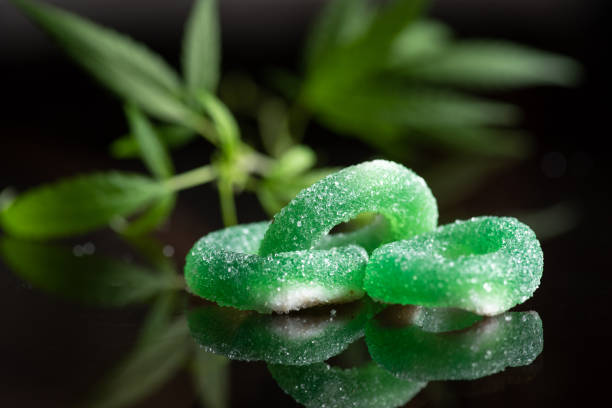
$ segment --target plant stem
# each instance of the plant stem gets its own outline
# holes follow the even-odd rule
[[[173,191],[178,191],[186,189],[210,182],[216,178],[217,174],[212,165],[206,165],[175,176],[168,179],[164,182],[167,188]]]
[[[231,181],[227,180],[219,180],[218,185],[222,217],[225,226],[231,226],[237,224],[237,217],[235,204]]]

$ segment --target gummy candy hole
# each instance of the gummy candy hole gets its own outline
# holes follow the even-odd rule
[[[471,239],[467,237],[463,237],[463,239],[450,240],[442,243],[440,250],[441,255],[446,259],[455,260],[462,257],[484,255],[496,252],[501,248],[501,239],[494,239],[484,240],[479,237],[471,237],[477,239]]]
[[[382,217],[378,213],[372,212],[365,212],[360,214],[348,221],[338,224],[331,229],[329,233],[331,234],[352,232],[359,229],[373,224],[379,222],[378,219]]]

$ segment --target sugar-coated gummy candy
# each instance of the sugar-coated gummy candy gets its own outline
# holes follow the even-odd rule
[[[405,239],[417,234],[432,230],[437,226],[438,213],[436,200],[423,179],[410,170],[397,163],[381,160],[376,160],[348,167],[328,176],[302,191],[285,207],[275,216],[264,236],[258,253],[263,256],[282,252],[312,249],[325,237],[334,226],[348,221],[365,212],[375,212],[381,214],[385,220],[384,232],[377,231],[382,243]]]
[[[410,381],[396,378],[372,362],[368,362],[365,366],[346,369],[331,366],[325,363],[317,363],[306,366],[298,366],[268,365],[268,369],[281,388],[298,402],[309,408],[344,408],[348,407],[359,408],[389,408],[402,406],[414,397],[427,383]]]
[[[441,333],[428,331],[414,323],[397,327],[379,318],[370,320],[366,327],[366,341],[370,355],[374,361],[399,378],[421,381],[448,380],[471,380],[497,373],[507,368],[528,365],[540,354],[543,348],[543,331],[541,319],[536,312],[509,312],[493,317],[485,318],[469,328]]]
[[[534,232],[526,225],[513,218],[503,217],[479,217],[464,221],[458,221],[440,227],[432,232],[421,234],[410,239],[393,242],[380,247],[373,252],[368,263],[364,285],[366,292],[374,299],[389,303],[408,305],[420,305],[432,307],[456,307],[484,315],[496,315],[528,299],[539,286],[543,268],[543,253]]]
[[[363,279],[368,258],[366,251],[360,247],[352,245],[337,248],[287,252],[266,256],[260,256],[256,253],[268,224],[262,222],[231,227],[211,233],[200,239],[186,256],[185,277],[188,286],[193,293],[222,305],[245,310],[255,310],[263,313],[276,312],[286,312],[320,304],[346,302],[363,297]]]
[[[222,355],[234,360],[253,361],[264,361],[271,363],[289,365],[304,365],[324,361],[340,353],[351,343],[363,336],[366,323],[379,306],[368,299],[351,303],[297,312],[285,315],[268,315],[211,305],[192,310],[187,317],[190,331],[196,342],[209,352]]]

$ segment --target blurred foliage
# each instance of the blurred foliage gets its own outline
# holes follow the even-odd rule
[[[536,84],[570,85],[576,82],[580,68],[571,59],[509,43],[487,40],[454,40],[450,29],[442,23],[422,19],[420,11],[424,2],[419,0],[398,0],[375,6],[366,0],[336,0],[328,4],[310,35],[305,54],[305,70],[297,98],[321,122],[340,133],[360,138],[390,156],[397,157],[402,145],[429,145],[466,152],[499,156],[521,156],[525,154],[525,142],[518,132],[509,130],[521,117],[514,106],[470,95],[464,92],[471,89],[482,90],[506,89]]]
[[[174,290],[183,286],[178,276],[162,276],[146,268],[136,266],[131,263],[88,254],[76,255],[74,250],[66,247],[18,240],[8,237],[0,237],[0,253],[3,259],[15,273],[34,287],[61,298],[95,306],[120,307],[147,300],[164,290]]]
[[[331,172],[333,168],[317,168],[317,154],[301,142],[312,118],[339,135],[359,138],[390,158],[406,162],[415,158],[422,149],[432,149],[466,158],[470,165],[453,174],[458,184],[429,180],[442,187],[435,193],[456,202],[457,192],[468,191],[508,158],[522,158],[529,150],[528,138],[516,128],[521,116],[517,107],[470,93],[536,85],[572,85],[578,77],[580,67],[568,58],[505,42],[486,40],[455,40],[448,26],[424,18],[426,0],[392,0],[380,3],[363,0],[334,0],[327,3],[308,35],[303,56],[303,73],[298,75],[282,70],[273,71],[269,80],[285,97],[262,88],[246,77],[225,81],[220,92],[227,105],[215,96],[220,81],[221,45],[217,0],[196,0],[184,30],[182,49],[182,76],[159,56],[131,38],[50,5],[30,0],[11,0],[29,18],[51,36],[73,60],[124,103],[129,133],[114,140],[109,150],[117,159],[140,158],[152,177],[114,172],[79,176],[36,188],[9,200],[3,192],[0,221],[6,232],[22,238],[45,239],[81,234],[108,225],[127,237],[147,233],[162,224],[172,212],[178,191],[211,182],[217,184],[223,221],[227,226],[238,222],[233,196],[245,190],[253,192],[270,215],[275,213],[304,188]],[[176,176],[170,150],[184,146],[201,137],[214,146],[215,151],[206,165]],[[229,107],[247,120],[255,120],[259,140],[246,141]],[[454,158],[429,170],[434,175],[461,162]]]
[[[27,238],[50,238],[81,233],[116,222],[121,217],[126,217],[135,213],[168,194],[161,184],[151,178],[141,175],[116,172],[96,173],[74,177],[33,189],[17,197],[1,214],[2,225],[6,231],[14,235]]]

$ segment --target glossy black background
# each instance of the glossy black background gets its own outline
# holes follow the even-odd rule
[[[612,293],[609,274],[609,154],[603,144],[610,136],[608,8],[604,1],[554,0],[521,1],[443,0],[436,2],[431,13],[454,27],[461,35],[505,38],[570,55],[585,64],[586,77],[578,89],[535,88],[503,95],[526,109],[525,128],[534,133],[538,146],[533,156],[488,183],[477,195],[441,215],[441,222],[475,215],[542,208],[560,201],[569,201],[579,209],[581,221],[570,233],[544,242],[545,268],[541,289],[520,310],[537,310],[544,320],[545,350],[532,367],[512,370],[508,376],[471,383],[432,384],[411,403],[417,406],[567,406],[595,402],[606,390],[610,339],[609,298]],[[115,162],[106,155],[107,143],[126,130],[119,103],[61,55],[55,46],[14,12],[5,0],[0,1],[0,77],[3,103],[0,120],[0,186],[10,185],[21,189],[79,172],[112,168],[141,170],[139,162]],[[131,347],[146,307],[135,307],[123,310],[83,308],[30,289],[0,263],[0,406],[61,407],[83,394],[97,378]],[[295,67],[305,29],[322,1],[222,0],[224,70],[243,70],[258,76],[269,66]],[[125,32],[146,43],[177,66],[182,26],[190,1],[81,1],[55,2]],[[215,192],[209,186],[182,193],[170,226],[159,237],[176,248],[176,262],[181,268],[183,256],[197,237],[221,226]],[[262,364],[234,363],[232,374],[232,406],[252,406],[258,402],[287,407],[294,404],[275,384]],[[356,142],[332,138],[323,130],[313,126],[305,142],[325,153],[322,164],[347,165],[372,157],[369,148]],[[194,407],[194,398],[186,375],[181,375],[138,406]],[[211,153],[203,143],[175,155],[178,170],[186,170],[202,163]],[[567,170],[558,178],[548,178],[542,170],[542,159],[550,152],[561,152],[567,159]],[[254,197],[243,195],[238,202],[241,223],[265,218]],[[102,252],[121,254],[127,251],[110,233],[102,232],[90,237]]]

